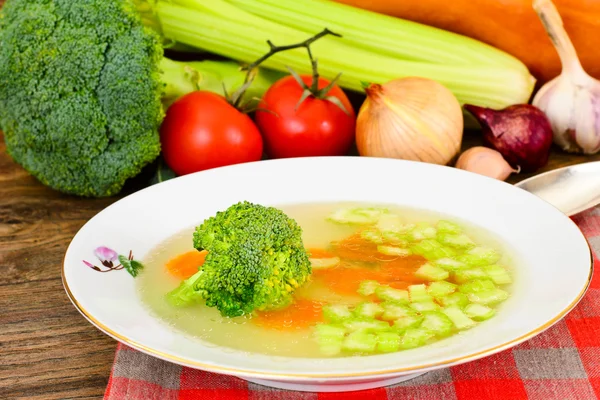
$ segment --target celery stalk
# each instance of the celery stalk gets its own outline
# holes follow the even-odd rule
[[[416,315],[415,311],[406,305],[393,302],[385,302],[381,304],[384,311],[381,317],[381,319],[388,321],[396,320],[400,318]]]
[[[430,283],[427,289],[428,294],[435,298],[447,296],[456,291],[457,285],[446,281],[438,281]]]
[[[411,308],[419,313],[421,313],[425,311],[432,311],[440,309],[440,306],[432,300],[428,300],[430,301],[413,302],[409,304]]]
[[[527,102],[533,89],[534,79],[525,69],[498,65],[490,65],[479,63],[458,64],[421,62],[396,58],[377,52],[354,47],[342,38],[326,36],[311,44],[311,51],[319,61],[319,73],[326,78],[331,79],[341,72],[340,85],[347,89],[362,91],[361,81],[383,83],[393,79],[411,76],[418,76],[435,80],[447,86],[456,96],[461,103],[468,103],[495,108],[501,108],[511,104]],[[309,37],[307,33],[254,15],[221,0],[213,0],[203,3],[198,0],[175,0],[178,5],[165,0],[159,0],[154,8],[161,25],[163,35],[168,39],[199,48],[236,60],[248,63],[252,62],[268,51],[267,40],[282,45],[301,42]],[[300,48],[278,53],[268,59],[261,66],[286,72],[288,66],[300,74],[310,74],[312,69],[305,50]]]
[[[424,329],[428,330],[434,333],[439,336],[445,336],[450,334],[453,326],[453,322],[444,313],[437,311],[427,311],[423,313],[424,319],[420,327]]]
[[[442,311],[453,323],[458,330],[468,329],[476,325],[476,322],[467,316],[459,307],[455,306],[449,306]]]
[[[495,315],[495,310],[491,308],[481,304],[474,303],[466,306],[464,310],[465,314],[472,319],[476,321],[482,321],[490,318]]]
[[[196,90],[204,90],[224,95],[224,88],[231,94],[244,84],[246,72],[242,71],[240,63],[230,60],[218,61],[214,60],[192,61],[182,62],[163,57],[160,63],[161,75],[168,78],[162,79],[167,83],[163,90],[162,100],[166,107],[181,96]],[[253,83],[245,92],[243,97],[245,101],[262,96],[270,86],[283,76],[282,72],[260,68],[256,72]]]
[[[345,42],[355,47],[397,58],[418,61],[424,61],[441,64],[447,63],[464,65],[474,63],[489,65],[501,65],[511,68],[524,69],[524,65],[514,57],[493,47],[468,37],[426,25],[353,7],[333,1],[325,0],[284,1],[278,0],[225,0],[229,3],[263,18],[309,33],[317,32],[326,27],[342,35]]]
[[[366,331],[372,332],[387,331],[390,327],[389,322],[368,318],[355,318],[343,322],[344,328],[351,332],[361,331],[368,332]]]
[[[399,318],[395,320],[394,325],[394,329],[398,332],[403,332],[407,329],[417,327],[422,323],[423,317],[419,315],[415,314],[416,315],[411,315]]]
[[[404,333],[401,339],[400,348],[405,349],[409,349],[421,346],[425,344],[429,340],[434,337],[434,333],[428,330],[419,328],[408,328]]]
[[[377,248],[378,252],[379,252],[385,255],[398,256],[407,256],[411,254],[411,251],[408,249],[399,247],[383,245],[378,245]]]
[[[352,313],[349,309],[347,305],[341,304],[331,304],[326,306],[322,309],[324,317],[327,321],[334,322],[340,322],[352,318]]]
[[[381,285],[376,288],[374,293],[380,300],[385,301],[393,301],[401,303],[408,303],[409,299],[408,291],[399,289],[392,288],[384,285]]]
[[[369,333],[362,331],[356,331],[349,334],[345,339],[343,343],[343,349],[352,352],[374,352],[376,348],[377,344],[377,337],[375,334]]]
[[[384,311],[380,304],[372,302],[364,302],[359,304],[354,308],[353,313],[356,317],[361,318],[376,318],[380,316]]]
[[[379,282],[372,280],[365,280],[367,281],[362,281],[359,286],[358,293],[363,296],[369,296],[375,293],[376,289],[380,286]]]
[[[415,273],[415,276],[425,280],[434,281],[439,281],[447,279],[449,276],[449,272],[442,268],[432,265],[428,263],[424,263]]]
[[[466,294],[457,292],[445,296],[439,297],[438,300],[444,307],[448,307],[453,306],[463,307],[469,304],[468,298]]]
[[[414,302],[431,301],[432,298],[427,291],[427,288],[425,284],[416,284],[408,286],[408,289],[410,302]]]
[[[384,353],[389,352],[394,352],[398,350],[400,346],[400,336],[398,333],[390,332],[379,332],[377,335],[377,350]]]

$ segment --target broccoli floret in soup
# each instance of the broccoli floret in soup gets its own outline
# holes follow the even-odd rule
[[[208,219],[195,229],[193,240],[194,246],[198,251],[207,250],[208,254],[199,272],[180,284],[178,288],[168,294],[169,301],[174,305],[181,306],[205,300],[206,305],[216,307],[223,316],[233,317],[251,313],[257,310],[271,310],[285,307],[291,303],[294,291],[308,280],[312,271],[310,261],[302,240],[302,231],[299,225],[280,210],[246,202],[236,204]]]

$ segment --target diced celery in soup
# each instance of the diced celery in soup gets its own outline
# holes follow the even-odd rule
[[[193,228],[180,233],[160,244],[144,261],[146,267],[137,279],[140,295],[153,314],[175,329],[212,344],[249,352],[292,357],[335,357],[383,354],[417,348],[450,337],[495,317],[501,304],[509,297],[515,266],[506,247],[490,233],[448,216],[421,210],[369,204],[289,204],[277,207],[298,223],[302,230],[302,238],[312,269],[309,279],[295,288],[287,288],[294,293],[291,302],[275,310],[258,310],[243,316],[225,317],[214,307],[209,307],[201,301],[177,307],[166,300],[167,295],[199,270],[206,255],[194,248],[192,243]]]

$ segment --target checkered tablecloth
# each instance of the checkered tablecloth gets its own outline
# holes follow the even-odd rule
[[[589,240],[594,252],[595,272],[590,289],[577,307],[562,320],[542,334],[511,349],[477,361],[428,373],[412,380],[386,388],[342,393],[310,393],[279,390],[252,384],[238,378],[186,368],[151,357],[121,344],[117,348],[115,360],[105,395],[106,400],[138,399],[142,400],[195,399],[249,399],[311,400],[342,399],[346,400],[373,399],[449,400],[453,399],[494,400],[530,399],[535,400],[588,400],[600,398],[600,207],[572,217]]]

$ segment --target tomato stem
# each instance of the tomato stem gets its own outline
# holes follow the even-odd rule
[[[269,40],[266,41],[269,46],[269,51],[265,54],[244,68],[248,71],[244,80],[244,84],[229,97],[228,100],[234,107],[239,108],[241,100],[245,92],[252,82],[256,73],[256,68],[263,62],[275,54],[284,51],[303,47],[306,48],[310,58],[313,69],[313,77],[311,87],[310,89],[304,85],[313,95],[320,95],[320,91],[318,89],[318,83],[317,60],[313,58],[310,48],[311,44],[323,36],[330,35],[341,37],[341,35],[331,31],[327,28],[302,42],[294,44],[282,46],[276,46]],[[325,95],[333,85],[333,83],[339,78],[339,74],[329,87]]]
[[[303,89],[301,97],[296,105],[296,110],[300,106],[305,99],[311,96],[332,102],[348,115],[350,115],[349,112],[337,97],[333,96],[326,96],[334,86],[341,76],[340,72],[328,85],[321,89],[318,88],[319,77],[318,68],[318,60],[314,58],[310,49],[310,43],[305,45],[311,62],[312,70],[312,75],[311,86],[309,87],[303,80],[291,67],[286,67],[297,82]]]

